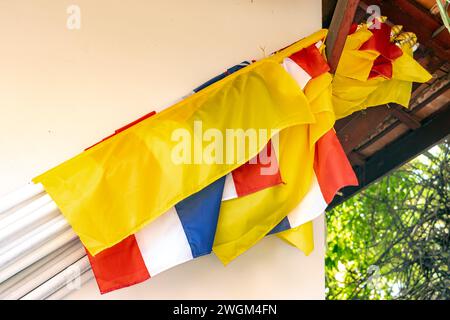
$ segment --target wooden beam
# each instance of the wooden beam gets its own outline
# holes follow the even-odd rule
[[[437,85],[433,85],[429,90],[432,92],[427,97],[418,103],[413,105],[412,112],[415,113],[419,111],[421,109],[425,107],[440,96],[444,94],[445,94],[446,91],[450,89],[450,82],[445,83],[443,82],[444,83]],[[418,100],[422,97],[418,96],[413,98],[416,102]],[[425,94],[427,93],[426,91]]]
[[[390,109],[385,105],[367,109],[363,111],[357,112],[345,118],[338,121],[335,126],[335,129],[343,147],[345,152],[349,154],[371,136],[382,121],[391,114],[395,116],[392,112],[392,108]],[[428,96],[417,104],[412,104],[411,113],[405,113],[409,116],[418,121],[418,117],[414,115],[421,109],[446,92],[450,87],[450,83],[446,83],[430,93],[432,94],[423,93]],[[362,150],[372,143],[376,141],[394,127],[398,125],[398,123],[394,123],[378,135],[374,137],[368,142],[363,145]],[[417,123],[410,123],[409,127],[413,129],[418,129]],[[400,106],[395,106],[400,110],[404,110],[404,108]]]
[[[327,39],[327,44],[326,51],[332,74],[336,71],[337,65],[344,47],[345,41],[349,31],[359,3],[359,0],[338,0],[331,22]]]
[[[350,162],[353,166],[362,166],[365,164],[365,160],[364,158],[360,153],[356,152],[350,152],[352,153],[348,154],[348,158]]]
[[[430,94],[422,101],[414,106],[411,110],[410,114],[418,118],[415,114],[419,112],[423,108],[427,106],[432,103],[436,99],[447,91],[450,87],[450,83],[446,83],[448,84],[442,86],[435,90]],[[364,150],[369,147],[374,143],[378,142],[381,139],[387,134],[398,126],[398,122],[395,122],[383,130],[381,133],[374,137],[369,141],[359,147],[357,151]],[[446,108],[446,105],[443,105],[442,108]],[[402,108],[404,107],[399,107]]]
[[[345,151],[347,155],[355,148],[369,138],[376,129],[390,113],[389,109],[384,105],[382,106],[373,107],[362,111],[357,112],[351,121],[338,131],[337,134]]]
[[[329,28],[333,15],[337,2],[337,0],[322,0],[322,27],[325,28]]]
[[[349,115],[336,121],[334,128],[336,132],[339,132],[349,124],[357,115],[357,113],[353,113]]]
[[[418,118],[412,114],[410,113],[406,112],[404,108],[396,104],[387,104],[390,109],[393,116],[413,130],[420,128],[421,124]]]
[[[363,166],[354,168],[359,180],[359,186],[355,187],[348,187],[341,190],[342,196],[336,196],[328,208],[328,210],[338,205],[356,193],[362,190],[379,179],[417,156],[429,148],[450,136],[450,107],[446,106],[443,110],[438,112],[424,122],[421,127],[416,130],[412,131],[393,142],[369,158],[367,160]]]

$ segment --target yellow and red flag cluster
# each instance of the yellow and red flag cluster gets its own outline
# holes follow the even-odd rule
[[[372,30],[363,26],[354,29],[348,37],[336,74],[331,75],[323,52],[327,30],[322,30],[260,61],[241,64],[163,112],[149,115],[77,156],[34,179],[34,183],[42,183],[87,249],[100,290],[106,292],[140,282],[173,266],[213,251],[226,265],[268,234],[274,234],[308,254],[313,250],[312,220],[325,210],[337,191],[344,186],[358,183],[333,129],[335,120],[358,110],[393,101],[407,106],[413,81],[426,82],[431,77],[412,57],[409,48],[391,42],[391,28],[384,24],[379,30]],[[198,122],[204,130],[212,129],[224,136],[227,130],[265,130],[271,133],[262,138],[257,147],[244,144],[243,156],[232,162],[173,162],[172,151],[178,146],[172,135],[174,131],[182,129],[196,139]],[[268,165],[261,160],[262,153],[268,153],[271,165],[276,164],[278,169],[267,175],[261,174],[261,169]]]
[[[412,47],[410,39],[406,33],[399,34],[398,26],[393,29],[386,24],[379,22],[378,27],[372,29],[366,25],[353,26],[351,32],[348,37],[333,80],[333,105],[337,119],[344,117],[356,111],[373,106],[389,103],[396,103],[408,108],[413,82],[425,83],[431,79],[431,75],[416,62],[412,56]]]

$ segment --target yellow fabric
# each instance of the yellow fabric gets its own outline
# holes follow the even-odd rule
[[[379,56],[378,52],[371,50],[359,50],[362,44],[366,42],[373,34],[366,28],[362,28],[347,37],[336,71],[336,75],[358,80],[363,81],[367,80],[374,61]]]
[[[412,51],[409,46],[406,45],[401,48],[404,54],[394,61],[393,66],[393,79],[411,82],[417,82],[421,83],[429,81],[431,79],[431,75],[416,61],[414,60]]]
[[[342,76],[336,74],[333,80],[332,90],[333,94],[333,105],[337,119],[343,118],[351,114],[356,111],[367,108],[366,102],[370,94],[374,92],[385,79],[381,77],[377,77],[366,81],[362,81]],[[376,94],[373,98],[379,98]]]
[[[383,104],[390,103],[397,103],[408,108],[411,92],[412,82],[424,83],[431,79],[431,75],[413,59],[410,47],[402,47],[403,55],[393,61],[393,72],[392,79],[386,79],[382,77],[376,77],[368,80],[368,77],[374,61],[378,55],[377,52],[370,50],[359,51],[358,48],[370,37],[371,33],[367,28],[361,28],[353,34],[348,36],[332,85],[333,103],[336,119],[345,117],[356,111]]]
[[[312,126],[308,124],[290,127],[280,132],[278,161],[284,184],[261,191],[244,197],[222,202],[213,250],[214,252],[225,265],[252,246],[269,232],[288,214],[298,205],[308,191],[312,180],[315,142],[334,125],[334,117],[330,117],[328,122],[323,119],[333,114],[331,102],[331,84],[332,78],[330,74],[326,73],[310,81],[305,89],[305,94],[308,98],[312,112],[323,120],[315,122]],[[298,247],[302,251],[304,247],[313,248],[313,239],[307,235],[303,235],[304,229],[300,228],[279,235],[283,239],[295,238],[309,240]]]
[[[311,221],[292,229],[287,230],[277,234],[278,237],[286,242],[291,245],[299,249],[307,256],[313,252],[314,248],[314,243],[313,222]]]
[[[172,131],[183,127],[194,136],[194,121],[202,121],[203,129],[216,128],[225,135],[225,129],[281,129],[282,151],[284,143],[291,144],[285,137],[307,137],[304,124],[315,122],[306,99],[296,83],[279,64],[284,58],[324,38],[327,30],[321,30],[272,56],[255,63],[229,76],[156,115],[140,123],[32,180],[43,185],[90,253],[94,255],[135,233],[180,201],[205,187],[250,159],[260,150],[245,149],[245,157],[232,164],[175,164],[171,158],[171,152],[178,142],[171,140]],[[312,157],[303,151],[309,148],[302,148],[291,158],[304,163],[309,172],[302,172],[305,177],[310,175]],[[284,206],[291,207],[303,196],[307,189],[306,182],[310,179],[298,179],[299,188],[295,199]],[[265,230],[271,228],[283,218],[282,214],[263,216]],[[256,238],[260,238],[260,231],[241,239],[246,245],[234,244],[243,249],[249,242],[254,243]],[[260,221],[261,213],[250,209],[245,215],[249,222]],[[266,141],[259,141],[261,146],[267,142],[268,136]],[[257,198],[262,199],[263,195],[257,194]],[[297,163],[290,161],[291,167]]]
[[[336,120],[355,111],[383,103],[396,102],[404,105],[408,105],[411,89],[411,81],[427,82],[429,74],[406,53],[394,62],[394,77],[390,80],[380,77],[367,80],[374,61],[380,54],[374,51],[358,51],[359,47],[373,34],[364,28],[350,37],[346,45],[344,64],[339,63],[341,68],[332,82],[331,74],[324,74],[310,81],[304,91],[316,119],[315,123],[292,127],[280,133],[280,168],[285,184],[252,195],[226,202],[222,206],[213,250],[223,263],[227,264],[259,240],[285,217],[302,200],[309,185],[306,181],[310,181],[314,156],[314,145],[320,137],[333,127]],[[307,255],[314,249],[312,222],[305,225],[285,231],[276,236],[297,247]],[[336,102],[336,95],[341,101]]]
[[[308,133],[308,125],[298,125],[286,129],[280,132],[279,164],[284,184],[267,189],[239,198],[222,202],[213,249],[214,252],[225,265],[244,252],[262,238],[280,222],[289,212],[293,210],[305,195],[308,190],[312,173],[314,150],[309,144]]]
[[[319,139],[334,126],[335,121],[335,117],[331,101],[331,78],[329,74],[324,74],[319,77],[311,81],[305,88],[305,94],[308,99],[312,110],[316,118],[316,122],[309,125],[310,146],[314,146]],[[278,237],[296,247],[306,255],[310,254],[314,247],[313,226],[313,222],[308,222],[307,224],[294,228],[285,231],[277,234]]]
[[[412,89],[412,82],[423,83],[429,81],[432,77],[412,56],[411,48],[407,46],[402,47],[403,55],[393,61],[393,70],[392,79],[381,79],[373,92],[372,91],[362,105],[363,109],[373,106],[391,103],[396,103],[408,108]]]
[[[413,59],[410,47],[402,47],[404,54],[393,62],[393,76],[390,80],[380,77],[367,80],[374,61],[379,55],[377,51],[367,50],[361,51],[357,50],[373,35],[370,31],[363,27],[353,34],[347,37],[345,45],[333,82],[332,90],[333,100],[333,107],[327,105],[332,102],[326,92],[316,88],[322,86],[322,82],[312,81],[305,87],[305,92],[317,122],[309,125],[310,145],[314,144],[328,129],[333,127],[336,118],[342,118],[354,112],[369,107],[389,103],[396,103],[408,107],[412,86],[412,81],[423,82],[429,81],[432,76]],[[312,221],[308,224],[276,234],[278,237],[295,246],[307,255],[314,249],[312,226]],[[316,98],[316,93],[321,93],[320,99]],[[327,93],[331,96],[331,88]]]

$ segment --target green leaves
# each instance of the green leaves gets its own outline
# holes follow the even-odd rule
[[[445,142],[436,146],[350,199],[338,207],[327,213],[328,243],[327,255],[325,261],[328,299],[450,299],[449,272],[450,182],[450,144]],[[378,270],[376,282],[371,271]]]

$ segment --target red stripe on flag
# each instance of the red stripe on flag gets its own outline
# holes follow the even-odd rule
[[[390,41],[391,27],[384,23],[380,23],[380,28],[376,28],[370,29],[373,35],[361,46],[359,50],[374,50],[380,53],[381,55],[390,60],[394,60],[401,56],[404,52],[396,44]]]
[[[156,114],[156,113],[157,112],[153,111],[149,113],[130,123],[120,128],[115,131],[115,134],[117,134],[139,123]]]
[[[391,27],[384,23],[380,23],[380,28],[369,29],[373,35],[361,46],[359,50],[372,50],[376,51],[380,54],[374,62],[373,66],[369,75],[369,79],[376,77],[381,75],[382,76],[389,79],[392,78],[392,61],[396,59],[402,55],[403,51],[394,43],[390,41]]]
[[[358,27],[358,24],[356,23],[352,23],[352,24],[349,31],[348,35],[350,35],[354,33],[354,31],[355,33]]]
[[[381,75],[382,76],[388,79],[392,79],[393,68],[392,64],[390,60],[381,55],[380,54],[374,62],[374,63],[369,75],[369,79],[376,77]]]
[[[276,155],[273,149],[272,143],[269,141],[265,148],[259,153],[257,157],[253,159],[256,163],[251,160],[233,171],[232,172],[233,179],[238,197],[243,196],[283,183],[277,160]]]
[[[135,236],[131,235],[117,244],[101,252],[94,257],[87,252],[90,262],[93,271],[99,288],[102,294],[115,290],[133,285],[145,281],[151,277],[146,267],[137,242]]]
[[[345,186],[358,185],[358,180],[336,135],[333,129],[331,129],[317,141],[315,148],[314,170],[323,196],[328,205],[333,199],[338,190]]]
[[[297,52],[290,56],[290,59],[297,63],[300,67],[306,71],[312,78],[314,78],[330,70],[330,68],[327,62],[320,52],[314,44]]]

